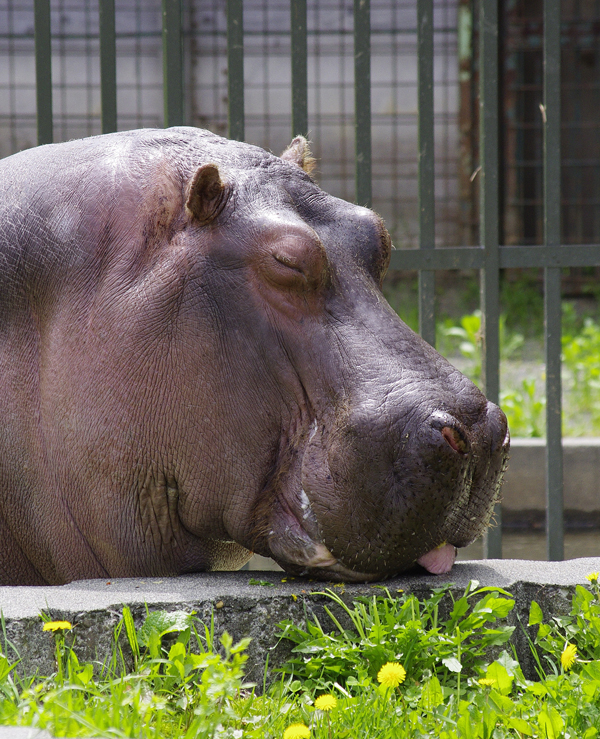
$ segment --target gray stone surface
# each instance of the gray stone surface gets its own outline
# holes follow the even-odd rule
[[[0,587],[0,605],[9,642],[22,659],[21,671],[49,674],[54,671],[53,636],[42,631],[41,610],[55,620],[67,620],[75,625],[68,638],[75,638],[79,659],[104,659],[111,653],[113,629],[119,621],[124,603],[129,605],[138,626],[143,620],[146,610],[193,610],[202,621],[209,623],[213,613],[216,633],[227,630],[235,640],[248,636],[252,637],[247,672],[248,678],[262,684],[266,655],[271,667],[281,663],[289,653],[288,643],[278,641],[275,625],[286,617],[302,624],[307,615],[316,615],[324,625],[330,622],[322,607],[332,602],[321,592],[330,586],[348,602],[357,596],[378,594],[384,585],[392,593],[402,590],[426,597],[434,587],[450,582],[457,593],[463,591],[471,579],[478,580],[481,586],[499,586],[508,590],[515,597],[516,605],[511,617],[516,625],[514,643],[527,671],[532,672],[525,634],[518,624],[526,626],[530,602],[533,598],[540,603],[545,615],[568,611],[575,584],[586,584],[585,576],[593,571],[600,571],[600,557],[555,563],[514,560],[497,560],[458,562],[449,575],[438,577],[426,574],[414,574],[378,584],[350,585],[341,586],[290,578],[279,572],[221,572],[171,578],[159,578],[82,581],[55,587]],[[11,651],[11,646],[5,645],[1,648]],[[252,585],[251,581],[269,583]]]
[[[545,456],[546,452],[545,439],[512,438],[510,458],[502,490],[503,508],[510,511],[535,510],[545,510]],[[571,438],[565,437],[563,441],[564,493],[564,508],[571,510],[585,512],[600,512],[600,438]]]

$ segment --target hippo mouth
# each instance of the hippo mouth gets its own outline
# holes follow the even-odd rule
[[[316,518],[305,490],[301,489],[297,505],[290,504],[285,498],[278,499],[278,513],[273,520],[268,539],[271,557],[287,571],[300,576],[311,576],[321,579],[364,582],[381,579],[381,572],[361,572],[347,567],[330,552],[319,536]],[[456,548],[452,545],[444,542],[419,558],[416,563],[432,574],[439,575],[449,572],[455,562]]]
[[[319,536],[317,522],[308,497],[302,488],[298,497],[291,503],[283,496],[277,498],[277,512],[272,520],[268,536],[269,555],[288,572],[302,576],[312,576],[322,579],[330,579],[340,581],[357,581],[362,582],[375,580],[381,578],[378,573],[357,572],[344,566],[327,548]]]
[[[271,505],[263,509],[262,549],[290,573],[322,579],[362,582],[389,578],[418,565],[431,574],[440,575],[450,571],[456,559],[456,547],[466,547],[486,529],[497,497],[508,451],[509,435],[500,410],[488,403],[482,423],[491,415],[489,438],[480,440],[476,423],[469,430],[444,412],[435,412],[417,427],[405,426],[403,439],[410,439],[403,447],[398,445],[386,451],[385,438],[368,448],[371,454],[365,455],[363,438],[347,425],[331,432],[325,424],[313,424],[303,446],[294,450],[282,474],[276,476],[271,487]]]

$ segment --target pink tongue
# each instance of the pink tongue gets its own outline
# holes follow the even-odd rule
[[[427,553],[417,560],[417,563],[433,574],[443,574],[449,572],[453,565],[455,560],[456,554],[454,546],[446,544],[441,547],[434,549]]]

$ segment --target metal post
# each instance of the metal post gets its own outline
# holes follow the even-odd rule
[[[52,77],[51,34],[51,27],[50,4],[49,0],[34,0],[35,46],[36,80],[37,128],[37,141],[38,145],[53,143]]]
[[[361,206],[371,207],[372,199],[371,142],[371,91],[370,68],[370,0],[354,0],[354,45],[355,97],[355,136],[356,158],[356,202]]]
[[[435,245],[434,160],[434,124],[433,73],[433,0],[418,0],[417,5],[418,90],[418,186],[419,210],[419,249],[433,249]],[[420,270],[419,275],[419,331],[421,336],[435,347],[435,270]]]
[[[117,130],[117,102],[116,79],[116,46],[115,23],[115,0],[99,0],[99,21],[100,55],[101,99],[102,125],[102,133],[109,133]]]
[[[163,69],[164,109],[164,127],[184,125],[183,86],[182,20],[181,0],[162,0],[162,7]]]
[[[550,562],[564,559],[563,484],[561,410],[561,273],[558,267],[546,267],[544,271],[545,297],[546,411],[547,430],[546,435],[546,493],[547,555]],[[546,246],[561,246],[561,129],[560,100],[560,0],[544,0],[544,102],[542,111],[544,138],[544,241]]]
[[[244,122],[245,115],[244,110],[244,52],[243,29],[243,0],[227,0],[227,46],[228,68],[228,121],[229,137],[236,140],[243,141],[245,137]]]
[[[480,239],[485,251],[484,266],[480,274],[480,283],[482,318],[482,388],[490,401],[497,403],[499,399],[499,240],[498,141],[498,0],[480,0],[479,10],[480,60],[480,80],[479,103],[480,127]],[[484,537],[484,558],[502,558],[501,505],[497,504],[494,511],[494,527],[489,529]]]
[[[292,137],[300,134],[306,136],[308,132],[307,74],[307,9],[306,0],[291,0],[291,59],[292,93]]]

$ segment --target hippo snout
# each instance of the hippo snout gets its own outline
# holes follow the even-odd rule
[[[354,571],[360,579],[393,576],[418,562],[434,573],[446,572],[453,564],[455,547],[464,547],[481,535],[489,523],[507,461],[509,440],[506,418],[501,409],[481,396],[478,409],[470,415],[438,409],[423,417],[390,420],[389,408],[370,416],[363,407],[349,416],[332,432],[323,431],[314,435],[304,456],[303,487],[311,506],[320,542],[337,562],[335,568],[324,566],[308,570],[312,576],[336,579],[336,572],[350,580]],[[351,488],[354,492],[352,499],[347,493]]]

